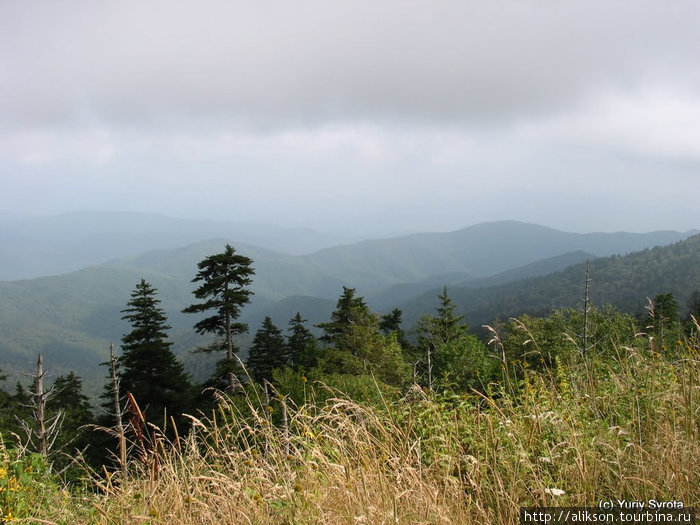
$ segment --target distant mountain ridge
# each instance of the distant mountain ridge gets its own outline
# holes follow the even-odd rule
[[[465,272],[478,276],[485,276],[575,250],[583,250],[598,256],[621,254],[659,244],[666,244],[685,238],[693,232],[662,231],[641,234],[619,233],[576,234],[515,221],[504,221],[484,223],[446,233],[419,233],[384,239],[359,241],[356,235],[345,233],[326,233],[304,228],[293,228],[259,224],[184,219],[146,213],[100,211],[96,212],[72,212],[49,217],[4,216],[0,228],[0,281],[27,279],[70,272],[89,266],[154,250],[170,250],[216,238],[227,239],[235,245],[244,244],[296,256],[305,256],[322,273],[340,274],[344,280],[368,287],[384,284],[389,279],[395,283],[417,281],[438,273]],[[484,246],[492,247],[496,244],[517,248],[519,255],[516,262],[509,260],[513,255],[513,249],[483,251]],[[397,259],[403,260],[402,266],[397,269],[393,263]]]
[[[0,225],[0,281],[27,279],[76,271],[87,266],[155,249],[172,249],[214,237],[223,237],[295,254],[309,253],[328,246],[358,239],[350,234],[325,233],[305,228],[284,227],[261,224],[175,218],[149,213],[98,211],[64,213],[47,217],[30,217],[6,215]]]
[[[591,277],[590,292],[591,304],[599,307],[611,305],[625,312],[638,313],[644,309],[649,299],[663,293],[673,293],[678,302],[680,312],[685,311],[687,301],[693,291],[700,290],[700,235],[694,235],[682,241],[668,245],[649,248],[623,256],[612,256],[591,260],[589,268]],[[476,328],[496,318],[505,319],[523,314],[545,315],[555,309],[569,307],[581,307],[586,264],[582,263],[548,275],[535,276],[498,285],[485,287],[463,286],[452,286],[448,291],[460,314],[464,315],[470,324]],[[436,288],[399,305],[404,310],[407,323],[414,322],[421,314],[434,308],[436,295],[440,290]]]
[[[58,276],[0,283],[0,368],[15,375],[29,366],[38,351],[60,371],[73,370],[86,377],[86,386],[99,384],[104,374],[97,368],[110,341],[117,343],[127,328],[121,318],[121,313],[135,284],[143,277],[158,289],[160,298],[173,328],[171,332],[177,350],[185,352],[197,345],[198,338],[192,334],[193,317],[181,313],[181,309],[192,302],[191,292],[197,263],[206,256],[221,251],[226,242],[231,242],[239,252],[252,258],[256,273],[252,287],[255,294],[241,316],[254,333],[263,317],[269,314],[282,329],[297,310],[312,324],[326,320],[344,286],[355,287],[376,311],[383,312],[395,307],[405,308],[408,321],[433,310],[434,291],[446,283],[469,312],[502,312],[489,303],[491,297],[504,297],[513,279],[522,284],[589,258],[605,255],[613,249],[620,253],[672,242],[687,235],[679,232],[655,232],[647,234],[573,234],[529,224],[506,221],[479,225],[450,233],[418,234],[383,240],[375,240],[323,249],[307,255],[292,255],[224,238],[211,239],[172,249],[151,250]],[[573,278],[567,286],[579,286]]]

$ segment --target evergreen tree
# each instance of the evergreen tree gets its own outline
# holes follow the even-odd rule
[[[122,354],[118,361],[118,374],[120,392],[123,397],[130,391],[142,410],[150,421],[162,426],[165,410],[177,420],[181,422],[181,414],[189,408],[189,397],[190,385],[182,365],[176,358],[170,348],[172,343],[168,341],[166,332],[169,328],[164,312],[159,306],[160,300],[156,298],[157,291],[143,278],[133,291],[126,309],[122,310],[124,320],[128,321],[134,329],[122,337]]]
[[[692,337],[697,336],[696,322],[700,324],[700,290],[695,289],[690,295],[687,301],[688,312],[684,318],[684,323],[687,334]]]
[[[81,438],[85,431],[86,426],[94,423],[94,420],[88,396],[83,393],[82,386],[82,379],[72,371],[66,376],[58,376],[54,382],[52,395],[50,399],[52,412],[62,411],[64,415],[61,427],[61,432],[66,434],[67,442],[84,442]]]
[[[436,315],[433,319],[433,324],[430,331],[432,336],[438,338],[443,342],[448,342],[457,338],[467,333],[468,326],[463,322],[464,316],[456,316],[454,313],[455,306],[451,299],[448,295],[446,286],[444,285],[442,293],[437,296],[441,304],[436,309]]]
[[[64,454],[58,454],[54,456],[54,462],[58,470],[62,470],[69,465],[76,452],[84,453],[84,457],[90,462],[96,464],[92,460],[97,457],[90,447],[92,434],[90,425],[95,423],[89,399],[82,391],[82,379],[72,371],[66,376],[60,375],[54,382],[48,405],[48,418],[61,412],[62,418],[53,449]],[[64,477],[71,480],[76,481],[82,476],[82,468],[74,466],[68,469]]]
[[[653,333],[659,344],[661,350],[667,351],[675,348],[677,340],[680,334],[680,319],[678,305],[673,293],[656,294],[653,301],[653,308],[650,312],[650,325]]]
[[[272,381],[272,370],[283,367],[287,364],[286,347],[285,342],[280,329],[273,324],[270,317],[265,317],[262,326],[256,333],[249,354],[247,362],[247,367],[249,372],[254,379],[259,382]]]
[[[403,349],[409,349],[410,345],[402,328],[402,317],[403,313],[400,309],[396,308],[389,313],[382,315],[380,321],[380,329],[385,335],[395,334],[397,340]]]
[[[464,317],[455,315],[454,311],[455,306],[448,294],[446,285],[442,293],[437,296],[440,302],[436,310],[436,316],[424,316],[419,320],[417,329],[418,333],[418,350],[417,361],[426,377],[428,387],[432,389],[434,379],[449,371],[444,368],[450,365],[447,359],[441,359],[441,355],[450,347],[450,353],[454,353],[451,344],[467,335],[467,326],[463,321]]]
[[[295,316],[289,321],[289,333],[286,344],[288,359],[293,368],[303,370],[309,370],[318,364],[318,346],[316,338],[304,324],[307,320],[302,318],[301,314],[298,311]]]
[[[28,420],[33,417],[32,414],[33,399],[32,392],[25,389],[23,385],[18,381],[16,384],[15,391],[11,401],[13,407],[15,419],[14,423],[17,430],[14,432],[19,433],[21,426],[19,422]]]
[[[436,307],[436,315],[430,316],[424,316],[420,318],[417,326],[418,336],[418,344],[422,353],[425,354],[429,349],[433,350],[439,346],[459,338],[467,333],[468,326],[463,322],[464,316],[459,316],[455,315],[454,310],[455,306],[447,292],[447,288],[445,286],[442,293],[437,296],[440,302],[438,307]]]
[[[236,384],[235,372],[238,368],[234,360],[234,355],[237,351],[234,341],[234,335],[246,332],[248,328],[246,324],[237,322],[242,307],[250,301],[251,291],[247,288],[252,282],[251,276],[255,273],[250,258],[237,254],[232,246],[227,244],[224,252],[206,257],[198,265],[199,270],[192,282],[201,282],[201,284],[193,293],[196,298],[203,301],[191,305],[183,310],[184,313],[214,312],[194,325],[198,334],[214,334],[220,338],[203,351],[226,351],[225,361],[217,366],[217,374],[224,373],[229,387],[233,388]]]
[[[700,324],[700,290],[695,289],[690,295],[686,303],[688,310],[686,317],[686,321],[690,321],[692,315]]]
[[[355,289],[343,286],[343,291],[331,316],[330,322],[316,325],[324,331],[320,339],[341,351],[347,351],[354,355],[358,354],[358,345],[359,341],[355,340],[357,334],[354,328],[360,326],[369,326],[378,329],[378,323],[361,297],[355,297]]]
[[[0,434],[7,435],[13,415],[12,414],[13,409],[12,396],[3,389],[0,389]],[[0,381],[3,381],[8,377],[0,372]]]
[[[408,368],[403,358],[402,351],[395,334],[385,335],[380,332],[378,317],[369,310],[362,297],[355,297],[355,289],[344,287],[330,322],[316,325],[324,330],[321,340],[330,344],[320,360],[323,370],[327,373],[334,373],[358,375],[373,373],[380,380],[392,385],[400,385],[408,375]]]

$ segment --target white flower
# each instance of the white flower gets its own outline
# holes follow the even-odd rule
[[[565,494],[565,491],[561,489],[557,488],[546,488],[544,493],[557,497]]]

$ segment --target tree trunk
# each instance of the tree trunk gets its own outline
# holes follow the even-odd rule
[[[119,387],[116,371],[116,361],[114,353],[114,348],[112,343],[110,343],[110,368],[115,410],[115,417],[118,435],[119,445],[119,455],[121,471],[123,475],[127,475],[126,448],[126,444],[125,433],[122,420],[122,416],[120,404]]]
[[[589,290],[590,276],[589,261],[587,261],[586,268],[585,288],[584,292],[583,311],[583,336],[582,353],[585,357],[588,351],[588,324],[589,302]]]
[[[37,362],[35,381],[35,397],[36,401],[35,406],[35,415],[38,425],[37,437],[38,441],[38,450],[39,454],[46,456],[48,452],[48,442],[45,424],[45,394],[43,390],[43,379],[44,375],[42,354],[39,354]]]

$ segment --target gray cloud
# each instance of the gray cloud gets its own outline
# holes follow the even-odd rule
[[[631,229],[652,222],[644,208],[660,195],[676,204],[659,227],[696,228],[700,219],[693,196],[700,192],[697,170],[700,159],[700,8],[696,1],[655,2],[646,0],[348,1],[143,1],[97,2],[68,0],[64,2],[0,2],[0,182],[0,208],[48,210],[102,206],[118,209],[146,209],[178,215],[204,214],[323,225],[353,222],[396,229],[451,228],[486,219],[509,218],[541,221],[572,228],[598,214],[597,228]],[[666,182],[662,191],[651,190],[662,174]],[[36,195],[41,186],[51,201]]]
[[[542,2],[366,2],[124,2],[19,3],[4,8],[1,67],[12,81],[5,84],[2,110],[6,118],[25,125],[101,119],[111,123],[159,122],[167,126],[173,118],[227,119],[251,126],[371,119],[478,121],[550,112],[570,105],[592,93],[607,89],[627,90],[643,84],[673,81],[692,89],[699,87],[695,64],[700,43],[698,8],[694,2],[661,3],[632,1]]]

